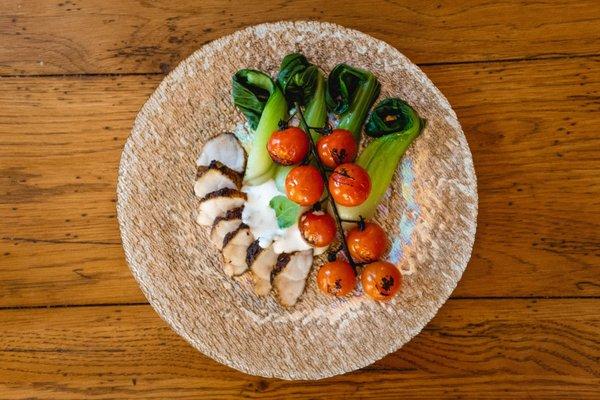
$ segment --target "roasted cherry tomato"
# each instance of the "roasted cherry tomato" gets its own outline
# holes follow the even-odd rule
[[[289,199],[302,206],[310,206],[316,203],[321,198],[324,188],[324,182],[317,168],[311,165],[302,165],[293,168],[287,175],[285,182],[286,193]]]
[[[387,236],[383,229],[376,223],[363,223],[361,222],[358,227],[351,230],[347,235],[347,245],[353,260],[362,263],[369,263],[377,260],[383,255],[387,248]]]
[[[336,232],[336,225],[334,219],[329,214],[322,211],[307,211],[300,217],[299,226],[300,231],[304,239],[310,244],[316,247],[320,247],[327,246],[334,240]]]
[[[276,131],[272,134],[267,144],[267,149],[272,159],[277,163],[284,165],[291,165],[300,163],[306,156],[310,147],[309,139],[304,131],[297,127],[289,127],[282,130]]]
[[[355,288],[356,282],[356,276],[354,271],[348,262],[340,260],[326,263],[319,270],[317,277],[317,283],[321,291],[326,294],[337,296],[343,296],[351,292]]]
[[[402,281],[402,276],[397,268],[394,264],[384,261],[377,261],[366,266],[361,275],[361,280],[364,292],[370,297],[379,301],[387,301],[394,297],[401,287]]]
[[[338,166],[329,177],[329,190],[335,202],[340,205],[349,207],[361,205],[369,196],[371,188],[371,183],[368,173],[361,167],[352,163],[347,163]]]
[[[344,129],[335,129],[329,134],[321,137],[317,143],[317,152],[322,163],[329,168],[335,168],[339,165],[346,163],[353,162],[357,155],[358,147],[351,132]]]

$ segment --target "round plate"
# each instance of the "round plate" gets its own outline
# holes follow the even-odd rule
[[[476,229],[477,200],[476,183],[471,154],[456,116],[446,99],[420,69],[394,48],[361,32],[322,22],[280,22],[253,26],[208,44],[184,61],[164,79],[139,113],[123,152],[119,172],[117,208],[124,250],[132,272],[152,306],[172,328],[198,350],[222,363],[250,374],[287,379],[318,379],[361,368],[396,350],[417,334],[435,314],[456,286],[470,257]],[[335,64],[343,62],[372,71],[383,85],[380,98],[395,96],[405,99],[427,122],[426,128],[409,149],[379,210],[378,219],[391,237],[390,257],[405,273],[403,290],[391,303],[383,304],[359,296],[339,299],[322,296],[316,287],[313,270],[305,292],[295,307],[286,309],[277,304],[274,297],[259,298],[254,295],[249,277],[232,280],[222,273],[220,254],[209,242],[208,230],[194,223],[199,204],[193,193],[195,161],[204,141],[218,133],[234,130],[244,119],[233,107],[230,93],[232,75],[240,68],[253,68],[275,74],[283,57],[292,51],[300,51],[328,73]]]

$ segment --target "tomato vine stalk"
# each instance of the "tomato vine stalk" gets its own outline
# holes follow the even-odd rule
[[[328,197],[331,201],[332,209],[334,213],[334,217],[338,231],[341,235],[342,249],[349,263],[355,272],[356,274],[357,265],[353,259],[348,248],[342,224],[342,220],[339,214],[337,206],[329,190],[328,183],[328,179],[325,168],[320,159],[317,153],[315,140],[310,133],[310,128],[307,123],[299,103],[295,102],[295,106],[300,122],[304,131],[309,138],[311,151],[323,180],[324,182],[324,187]]]

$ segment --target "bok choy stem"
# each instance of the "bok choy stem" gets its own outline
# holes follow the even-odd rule
[[[233,85],[232,94],[234,103],[247,118],[251,128],[254,130],[252,144],[248,156],[248,160],[244,178],[244,182],[250,185],[258,185],[272,178],[275,171],[275,165],[267,151],[267,143],[272,133],[278,129],[279,122],[286,119],[288,111],[287,102],[279,86],[265,73],[249,69],[244,69],[237,72],[233,77]]]
[[[366,201],[357,207],[338,207],[341,218],[351,220],[357,220],[361,218],[372,218],[382,197],[391,183],[398,164],[405,152],[412,142],[420,133],[426,123],[409,105],[400,99],[391,98],[383,100],[375,108],[366,126],[367,133],[378,138],[371,141],[358,157],[357,163],[367,171],[371,180],[371,191]]]
[[[326,82],[324,75],[319,71],[317,75],[314,93],[310,100],[306,106],[304,115],[306,119],[306,123],[311,127],[315,127],[324,128],[327,121],[327,109],[325,100]],[[321,134],[314,129],[310,129],[310,133],[314,142],[318,141],[321,136]]]

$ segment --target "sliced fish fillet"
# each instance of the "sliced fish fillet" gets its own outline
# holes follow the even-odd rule
[[[239,173],[244,173],[246,162],[246,153],[236,137],[231,133],[223,133],[212,138],[205,143],[197,160],[195,165],[202,166],[209,166],[212,161],[218,161],[233,170]]]
[[[225,188],[234,189],[240,189],[242,184],[242,178],[241,174],[231,169],[218,161],[213,161],[207,166],[199,166],[197,169],[197,177],[194,187],[194,191],[197,196],[201,198],[212,192]]]
[[[222,251],[224,263],[224,270],[228,276],[235,276],[240,275],[245,272],[248,268],[246,261],[246,256],[248,248],[254,240],[253,236],[248,226],[242,223],[236,230],[227,234],[224,238]]]
[[[278,256],[273,250],[272,246],[263,249],[259,244],[259,240],[255,240],[248,248],[246,258],[247,263],[253,274],[254,286],[255,293],[260,296],[265,296],[271,291],[271,278],[272,272],[276,265]]]
[[[281,253],[278,257],[275,269],[273,271],[273,286],[277,294],[278,301],[284,306],[289,307],[295,305],[299,298],[305,290],[306,282],[313,263],[313,250],[300,251],[292,253]]]
[[[223,216],[230,210],[243,206],[247,199],[247,195],[244,193],[235,189],[224,188],[208,194],[204,197],[201,200],[199,213],[197,218],[197,222],[202,225],[212,225],[216,218]]]
[[[232,232],[238,228],[242,223],[241,217],[242,215],[243,207],[239,207],[228,211],[224,216],[218,217],[215,219],[212,227],[210,236],[211,240],[219,250],[223,248],[223,241],[225,237],[228,233]]]

